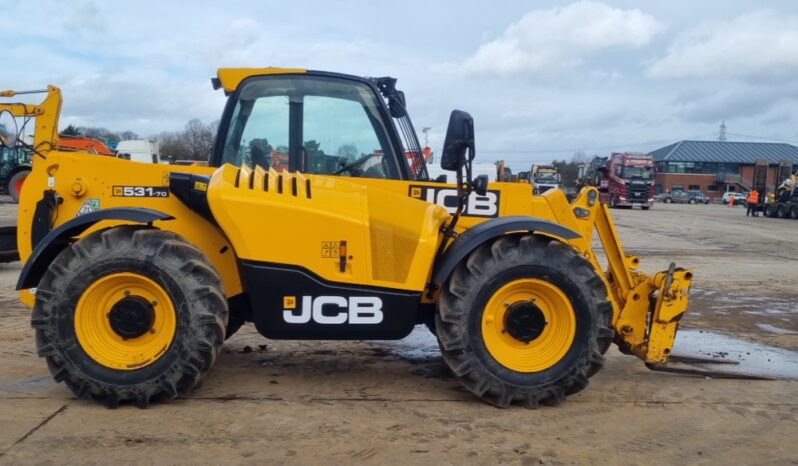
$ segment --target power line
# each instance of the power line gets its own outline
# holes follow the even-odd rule
[[[737,133],[728,132],[727,134],[729,135],[748,138],[780,142],[798,144],[798,141],[788,140],[773,138],[757,136],[743,134]]]

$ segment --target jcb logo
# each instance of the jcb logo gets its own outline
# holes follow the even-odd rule
[[[382,301],[379,297],[359,296],[348,297],[336,296],[321,296],[317,297],[303,296],[301,300],[301,306],[297,309],[297,299],[293,296],[286,296],[283,298],[284,304],[283,315],[285,322],[292,324],[305,324],[311,321],[321,324],[379,324],[383,321]]]
[[[440,188],[428,186],[410,186],[409,193],[410,197],[420,199],[443,206],[448,211],[453,214],[456,212],[458,199],[457,194],[457,190],[453,188]],[[468,216],[485,217],[497,217],[499,208],[499,191],[488,191],[484,196],[480,196],[472,192],[466,202],[464,214]]]

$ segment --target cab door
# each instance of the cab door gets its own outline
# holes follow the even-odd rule
[[[222,165],[210,180],[207,197],[212,215],[236,249],[245,286],[255,312],[255,321],[262,333],[275,338],[400,338],[410,331],[437,245],[439,224],[448,216],[440,207],[418,202],[406,196],[354,182],[360,178],[403,179],[408,171],[385,108],[375,88],[364,82],[343,77],[304,75],[283,75],[252,78],[244,81],[232,98],[223,132]]]

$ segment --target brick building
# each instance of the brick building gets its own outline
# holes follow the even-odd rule
[[[757,161],[767,160],[768,165],[767,176],[768,191],[773,191],[782,180],[776,180],[780,164],[792,164],[792,171],[798,170],[798,147],[783,143],[766,143],[719,141],[700,141],[684,140],[650,152],[656,163],[655,193],[671,192],[675,190],[700,190],[712,199],[719,198],[727,191],[748,192],[753,184],[754,172]]]

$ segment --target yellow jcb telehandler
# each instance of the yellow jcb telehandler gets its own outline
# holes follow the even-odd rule
[[[488,183],[486,178],[470,176],[475,151],[473,119],[457,109],[451,115],[441,159],[442,168],[453,172],[453,182],[429,180],[416,135],[394,78],[369,78],[300,69],[220,69],[212,84],[228,96],[212,156],[207,164],[181,165],[149,164],[57,150],[57,128],[61,99],[59,89],[50,85],[46,100],[40,105],[0,104],[17,118],[36,119],[33,169],[23,188],[18,217],[18,244],[24,267],[17,285],[23,302],[31,306],[38,350],[57,381],[65,383],[79,399],[97,398],[112,408],[125,401],[142,406],[190,391],[211,368],[225,339],[249,321],[266,337],[276,339],[402,339],[418,324],[427,324],[437,336],[443,357],[457,379],[476,396],[496,406],[554,404],[583,389],[604,363],[604,354],[613,342],[656,368],[667,363],[679,322],[686,310],[692,272],[677,267],[651,275],[638,271],[639,259],[625,254],[610,215],[594,188],[585,188],[571,204],[559,188],[534,196],[530,183]],[[595,233],[602,243],[607,269],[591,246]]]

